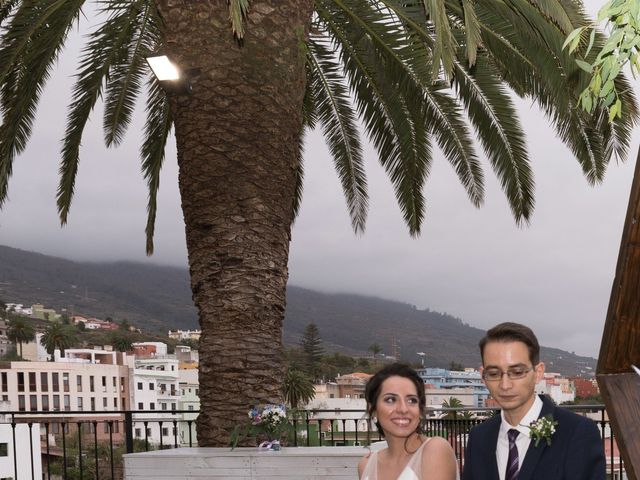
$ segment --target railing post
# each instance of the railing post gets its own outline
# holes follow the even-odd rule
[[[128,410],[124,412],[125,431],[126,453],[134,453],[133,430],[133,424],[132,411]]]

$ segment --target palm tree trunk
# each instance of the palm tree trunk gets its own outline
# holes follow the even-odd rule
[[[202,330],[199,371],[201,410],[198,420],[198,443],[203,446],[226,446],[234,426],[246,421],[248,409],[254,404],[281,402],[281,380],[284,373],[281,341],[288,273],[287,266],[302,124],[302,102],[305,88],[304,47],[312,16],[312,0],[253,0],[246,24],[246,35],[241,48],[232,36],[227,0],[157,0],[164,23],[166,51],[184,69],[199,69],[191,95],[179,94],[172,97],[178,153],[180,191],[185,222],[193,298],[198,310]]]

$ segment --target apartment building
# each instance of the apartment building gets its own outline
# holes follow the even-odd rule
[[[187,411],[189,413],[181,413],[182,421],[179,425],[179,431],[180,443],[185,446],[192,445],[197,445],[197,440],[195,423],[200,407],[199,389],[198,368],[179,368],[179,385],[180,391],[179,410]]]
[[[456,371],[440,368],[425,368],[417,371],[419,375],[423,380],[426,386],[427,404],[429,406],[436,407],[441,406],[444,400],[449,401],[450,397],[458,398],[464,406],[472,408],[484,407],[489,396],[489,392],[486,387],[479,371],[469,368],[462,371]]]
[[[572,382],[568,378],[562,377],[560,373],[545,372],[541,381],[536,384],[535,390],[537,394],[542,394],[550,396],[556,404],[561,404],[567,401],[571,401],[575,400],[575,388]]]
[[[170,412],[178,409],[178,404],[181,398],[179,384],[179,362],[174,356],[166,355],[159,355],[151,358],[135,358],[135,367],[132,372],[131,376],[132,410],[144,410],[149,412],[141,413],[134,413],[134,437],[156,444],[170,445],[178,442],[178,425],[181,415]]]
[[[129,369],[126,363],[126,355],[118,352],[84,349],[71,349],[66,351],[66,356],[62,359],[57,352],[55,362],[27,362],[23,361],[0,364],[0,399],[9,402],[11,410],[25,413],[20,420],[30,419],[48,424],[47,430],[40,433],[54,435],[61,433],[60,429],[76,428],[78,422],[83,423],[88,432],[92,433],[97,423],[102,424],[98,431],[98,440],[107,439],[112,435],[116,442],[123,436],[122,415],[110,412],[129,408]],[[70,412],[62,416],[54,412]],[[63,419],[65,423],[64,428],[59,422]],[[29,412],[40,412],[31,416]],[[81,412],[95,412],[87,415]],[[52,411],[51,415],[41,414]]]
[[[201,334],[201,330],[178,330],[174,331],[168,330],[168,338],[176,340],[192,340],[199,341]]]

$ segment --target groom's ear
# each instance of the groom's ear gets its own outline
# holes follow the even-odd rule
[[[543,362],[539,362],[534,368],[536,377],[536,383],[540,381],[543,378],[545,370],[545,365]]]

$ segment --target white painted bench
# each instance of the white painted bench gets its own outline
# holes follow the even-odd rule
[[[363,447],[286,447],[279,451],[260,451],[255,448],[238,448],[232,451],[228,448],[182,448],[124,455],[124,480],[148,480],[157,479],[186,480],[316,480],[357,480],[357,462],[368,450]]]

